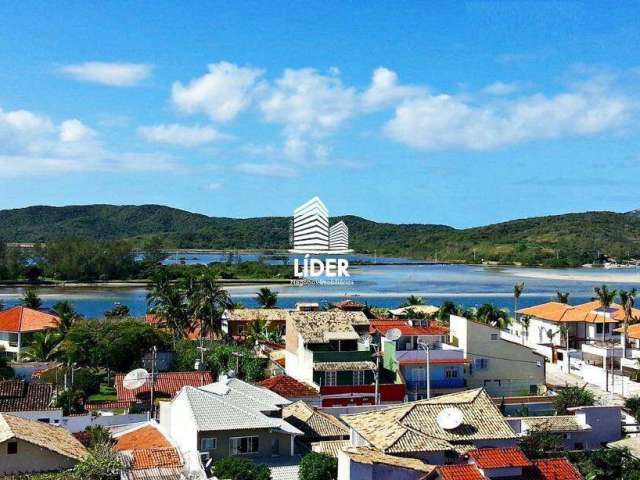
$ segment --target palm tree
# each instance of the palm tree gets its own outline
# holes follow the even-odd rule
[[[190,326],[190,313],[183,294],[179,288],[170,282],[168,275],[163,270],[162,273],[156,275],[152,280],[149,291],[147,295],[147,301],[149,308],[163,323],[172,332],[174,347],[177,339],[183,337],[185,332]]]
[[[622,357],[626,359],[626,349],[628,330],[628,326],[630,321],[633,316],[633,311],[635,303],[635,297],[637,293],[636,289],[632,288],[630,291],[620,290],[619,295],[621,303],[624,309],[624,334],[623,349],[623,353]],[[622,362],[621,364],[621,371],[622,369]]]
[[[199,277],[197,277],[187,293],[187,301],[190,312],[200,325],[200,334],[202,338],[209,336],[212,332],[219,332],[221,329],[222,317],[226,308],[228,308],[231,302],[228,292],[219,285],[213,275],[206,274]]]
[[[523,282],[514,285],[513,293],[514,297],[514,317],[517,322],[518,320],[517,312],[518,308],[518,302],[521,295],[525,288],[525,283]]]
[[[437,316],[438,320],[445,323],[449,321],[450,315],[458,315],[464,312],[462,306],[456,306],[453,302],[449,301],[443,302],[438,311]]]
[[[559,330],[554,332],[551,328],[546,330],[546,334],[549,340],[551,348],[551,359],[554,364],[555,362],[555,345],[553,341],[554,337],[559,334]]]
[[[31,361],[49,361],[54,359],[59,355],[62,336],[59,332],[51,331],[42,331],[36,333],[33,337],[32,341],[22,354],[23,359]]]
[[[25,307],[37,310],[42,307],[42,302],[41,298],[37,295],[37,290],[33,288],[27,288],[23,297],[21,298],[20,303]]]
[[[501,329],[504,329],[511,324],[511,318],[510,318],[507,310],[497,308],[495,305],[487,303],[480,306],[477,311],[476,317],[479,322]]]
[[[257,301],[259,305],[263,308],[270,309],[275,307],[277,303],[278,293],[273,291],[266,287],[262,287],[259,291],[257,295]]]
[[[522,340],[523,346],[525,343],[525,339],[528,338],[528,333],[530,326],[531,317],[524,315],[519,318],[518,322],[521,324],[523,333]]]
[[[82,317],[74,308],[70,302],[65,300],[58,302],[54,305],[52,309],[58,317],[58,329],[64,336],[70,329],[76,320]]]
[[[406,298],[405,302],[401,303],[401,307],[425,305],[425,302],[423,298],[415,295],[410,295],[410,296]]]
[[[617,294],[617,290],[609,290],[608,286],[603,284],[601,287],[594,288],[594,291],[601,305],[603,312],[602,337],[602,341],[605,342],[606,317],[607,311],[613,302]]]
[[[568,350],[568,338],[569,328],[567,324],[561,324],[558,329],[558,332],[560,336],[561,343],[564,347],[564,348]]]
[[[554,300],[560,303],[564,304],[568,304],[568,300],[570,295],[570,292],[562,292],[558,290],[555,295]]]

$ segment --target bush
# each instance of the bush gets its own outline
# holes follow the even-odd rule
[[[213,472],[216,477],[226,480],[270,480],[271,476],[269,468],[264,465],[257,465],[247,458],[237,457],[228,457],[218,461],[214,465]]]
[[[327,455],[313,452],[304,456],[300,464],[299,476],[300,480],[335,480],[337,477],[337,459]]]
[[[554,406],[558,415],[568,414],[567,409],[573,407],[586,406],[590,406],[594,404],[594,396],[592,392],[586,389],[586,385],[582,387],[576,386],[568,386],[560,390],[554,400]]]
[[[266,358],[257,357],[251,350],[243,346],[232,343],[220,342],[212,342],[207,358],[207,363],[209,368],[213,373],[215,377],[224,374],[230,370],[236,370],[236,365],[239,370],[236,374],[238,377],[250,382],[254,382],[259,381],[265,378]],[[235,352],[239,356],[234,355]]]
[[[175,353],[172,366],[174,371],[193,371],[195,363],[200,357],[200,353],[197,347],[199,342],[186,339],[182,339],[176,342]]]
[[[578,452],[569,452],[569,458],[576,466],[580,471],[584,477],[590,480],[601,480],[620,479],[631,480],[640,478],[640,461],[631,455],[627,449],[613,448],[602,448],[598,450]]]

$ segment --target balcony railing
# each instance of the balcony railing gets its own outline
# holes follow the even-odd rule
[[[463,378],[451,378],[449,379],[432,379],[430,382],[430,388],[461,388],[466,386],[466,380]],[[417,381],[416,380],[412,381],[407,381],[406,387],[408,391],[413,391],[417,390],[426,389],[426,380],[421,380]]]
[[[372,361],[373,359],[372,353],[368,351],[315,351],[313,354],[313,362],[345,362],[368,361]]]

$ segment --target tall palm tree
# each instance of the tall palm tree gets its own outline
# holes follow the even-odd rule
[[[262,287],[257,294],[257,301],[259,305],[263,308],[270,309],[275,307],[277,303],[278,293],[273,291],[266,287]]]
[[[24,295],[19,302],[25,307],[30,308],[37,310],[42,307],[42,301],[37,292],[36,288],[26,288]]]
[[[514,317],[517,323],[518,319],[517,313],[518,307],[518,302],[525,288],[525,283],[523,282],[514,285],[513,293],[514,297]]]
[[[511,324],[511,319],[507,310],[498,308],[493,304],[486,303],[480,306],[477,310],[476,316],[477,320],[488,325],[502,329],[504,329]]]
[[[626,359],[626,349],[628,330],[628,326],[630,321],[633,316],[633,311],[635,303],[635,298],[637,293],[636,288],[632,288],[630,291],[620,290],[619,294],[620,302],[624,309],[624,332],[623,353],[622,357]],[[621,363],[621,371],[622,369],[622,361]]]
[[[173,342],[175,347],[176,340],[183,337],[190,324],[190,317],[188,307],[185,301],[183,293],[176,285],[172,284],[167,274],[163,271],[153,278],[147,296],[147,303],[149,308],[173,334]]]
[[[412,306],[425,305],[425,302],[423,298],[419,296],[413,295],[409,295],[406,299],[401,306],[402,307]]]
[[[562,292],[558,290],[555,295],[554,300],[560,303],[564,304],[568,304],[568,300],[570,295],[570,292]]]
[[[36,333],[33,337],[31,342],[21,355],[22,359],[32,361],[49,361],[54,359],[59,355],[62,336],[59,332],[51,331],[42,331]]]
[[[617,294],[617,290],[610,290],[607,285],[603,285],[599,287],[594,288],[594,291],[603,311],[602,334],[602,341],[605,342],[606,317],[607,311],[613,302]]]
[[[219,285],[213,275],[206,274],[196,278],[194,283],[187,295],[187,302],[194,319],[198,321],[200,325],[200,334],[202,338],[209,336],[212,332],[219,332],[221,329],[222,317],[226,308],[228,308],[231,302],[228,292]]]
[[[530,326],[531,317],[525,315],[520,317],[518,321],[522,327],[523,334],[522,339],[523,346],[525,343],[525,339],[528,338],[528,334]]]
[[[551,356],[552,362],[555,362],[555,345],[553,341],[554,337],[559,334],[559,331],[553,331],[551,328],[546,330],[546,335],[548,338],[550,343],[551,349]]]
[[[560,334],[561,345],[565,346],[563,347],[568,350],[568,337],[569,329],[568,325],[563,323],[559,326],[558,331],[559,336]]]
[[[52,310],[55,312],[59,319],[57,322],[59,332],[63,334],[63,337],[68,332],[73,325],[81,316],[74,308],[70,302],[65,300],[58,302],[53,306]]]

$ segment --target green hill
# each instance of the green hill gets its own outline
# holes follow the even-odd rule
[[[626,213],[602,212],[589,212],[523,219],[469,229],[456,229],[442,225],[402,224],[378,223],[354,216],[339,217],[349,225],[351,246],[359,252],[375,252],[379,255],[393,255],[452,261],[490,260],[511,263],[558,265],[577,265],[592,261],[598,251],[620,258],[640,256],[640,214],[635,211]],[[0,211],[0,242],[45,242],[58,239],[73,238],[110,240],[127,239],[138,241],[151,236],[161,236],[169,247],[189,248],[250,249],[284,249],[288,247],[290,218],[286,217],[271,217],[240,219],[207,216],[159,205],[125,206],[101,205],[59,207],[35,206],[26,208]]]

